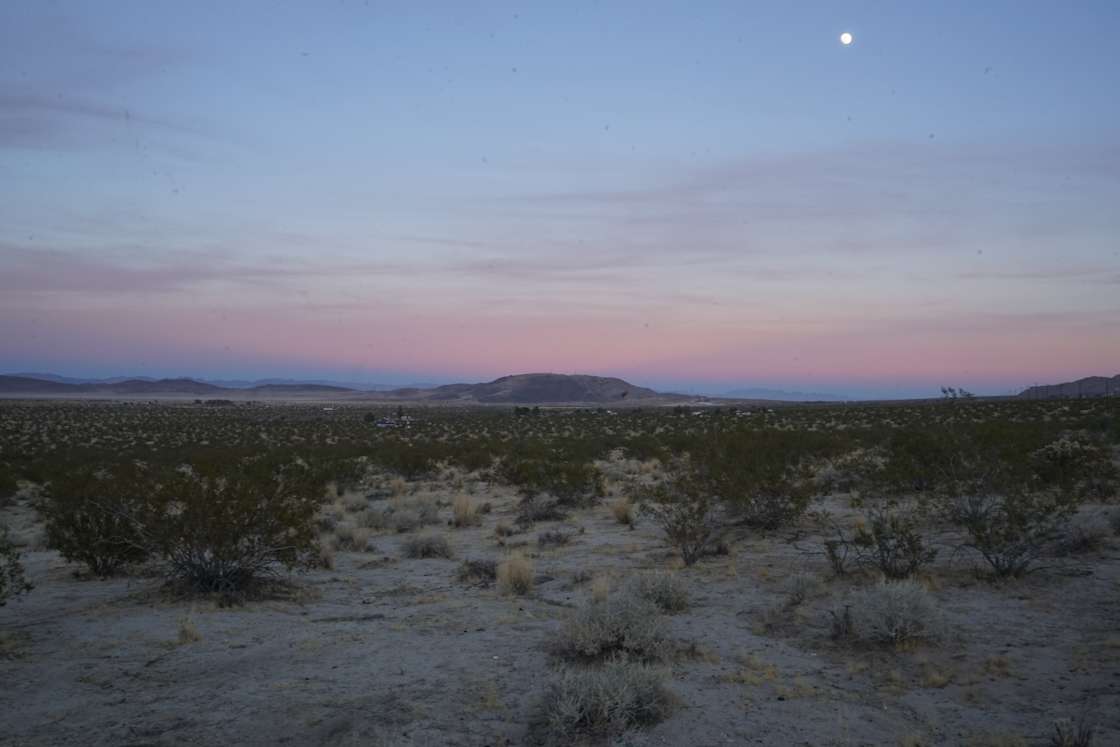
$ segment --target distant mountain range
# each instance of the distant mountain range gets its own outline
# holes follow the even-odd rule
[[[401,388],[384,391],[361,390],[340,385],[299,381],[287,383],[236,382],[247,386],[222,386],[216,383],[184,378],[149,379],[143,378],[84,380],[48,374],[0,375],[0,394],[22,396],[193,396],[199,398],[251,398],[262,397],[323,398],[494,404],[594,403],[601,404],[665,398],[684,400],[693,399],[679,395],[662,395],[650,389],[636,386],[618,378],[542,373],[506,376],[487,383]]]
[[[792,392],[763,388],[741,388],[726,392],[724,396],[732,398],[751,399],[758,399],[799,402],[830,402],[847,401],[847,397],[831,394],[819,393]]]
[[[1075,398],[1084,397],[1120,396],[1120,374],[1112,377],[1091,376],[1073,381],[1050,385],[1041,385],[1029,387],[1020,394],[1019,398],[1032,399]]]

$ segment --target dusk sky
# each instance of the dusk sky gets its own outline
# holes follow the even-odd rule
[[[554,3],[302,2],[0,2],[0,372],[46,371],[73,376],[307,377],[388,383],[475,381],[532,371],[615,375],[649,387],[714,392],[751,386],[880,397],[936,394],[943,383],[992,394],[1120,370],[1120,2],[572,2]]]

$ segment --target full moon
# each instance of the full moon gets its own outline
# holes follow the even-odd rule
[[[847,32],[843,32],[839,37],[842,44],[846,46],[851,44],[853,41],[853,37],[851,33]]]

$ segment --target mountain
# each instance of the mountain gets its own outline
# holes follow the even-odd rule
[[[830,394],[818,393],[791,392],[762,388],[742,388],[726,392],[723,396],[732,398],[773,400],[780,401],[803,402],[846,401],[846,397]]]
[[[388,391],[373,391],[328,384],[302,382],[284,383],[255,383],[251,386],[230,387],[188,378],[104,380],[91,382],[71,383],[53,375],[30,376],[0,375],[0,394],[12,396],[190,396],[198,398],[254,398],[258,397],[340,399],[364,401],[422,401],[453,404],[624,404],[634,402],[656,403],[651,400],[674,401],[690,401],[695,398],[684,395],[661,394],[651,389],[636,386],[619,378],[545,373],[506,376],[486,383],[401,388]]]
[[[620,403],[663,396],[650,389],[636,386],[619,378],[545,373],[533,373],[507,376],[486,383],[445,385],[429,389],[408,388],[387,392],[387,396],[422,399],[431,401],[524,404],[539,403]]]
[[[1026,399],[1046,399],[1114,396],[1120,396],[1120,374],[1112,377],[1091,376],[1073,381],[1050,385],[1041,385],[1029,387],[1017,396]]]

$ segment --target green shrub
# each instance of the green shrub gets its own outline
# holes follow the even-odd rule
[[[872,509],[867,514],[865,523],[859,526],[851,542],[855,552],[856,561],[862,565],[875,567],[890,579],[908,578],[926,565],[933,562],[938,551],[928,547],[919,531],[916,518],[912,515],[881,509]]]
[[[38,503],[38,509],[44,521],[48,547],[58,550],[67,561],[84,563],[92,574],[103,577],[115,574],[125,565],[144,561],[151,551],[139,521],[147,503],[152,499],[153,479],[151,472],[135,464],[126,464],[103,470],[84,469],[53,480]]]
[[[967,496],[948,500],[944,508],[947,518],[966,532],[968,539],[963,545],[976,551],[988,564],[995,577],[1020,576],[1032,570],[1048,543],[1059,538],[1063,529],[1077,509],[1077,501],[1072,495],[1040,492],[1025,492],[1016,494]]]
[[[685,564],[690,566],[710,551],[718,529],[715,512],[715,500],[693,476],[686,461],[677,461],[665,482],[641,490],[641,513],[649,517],[661,528],[670,544],[679,551]]]
[[[279,466],[258,462],[235,465],[210,465],[164,474],[155,486],[140,518],[145,544],[165,561],[169,578],[200,592],[239,593],[283,567],[289,569],[312,567],[318,555],[316,516],[324,499],[322,479],[298,464]]]
[[[24,570],[21,560],[21,554],[12,542],[9,535],[9,531],[6,526],[0,525],[0,606],[4,606],[8,600],[32,590],[33,586],[26,581]]]
[[[533,741],[556,745],[572,745],[591,739],[599,740],[620,735],[629,729],[655,724],[667,718],[673,708],[674,698],[665,685],[666,678],[663,673],[640,664],[613,662],[598,670],[567,670],[548,689],[533,715],[530,728]]]

